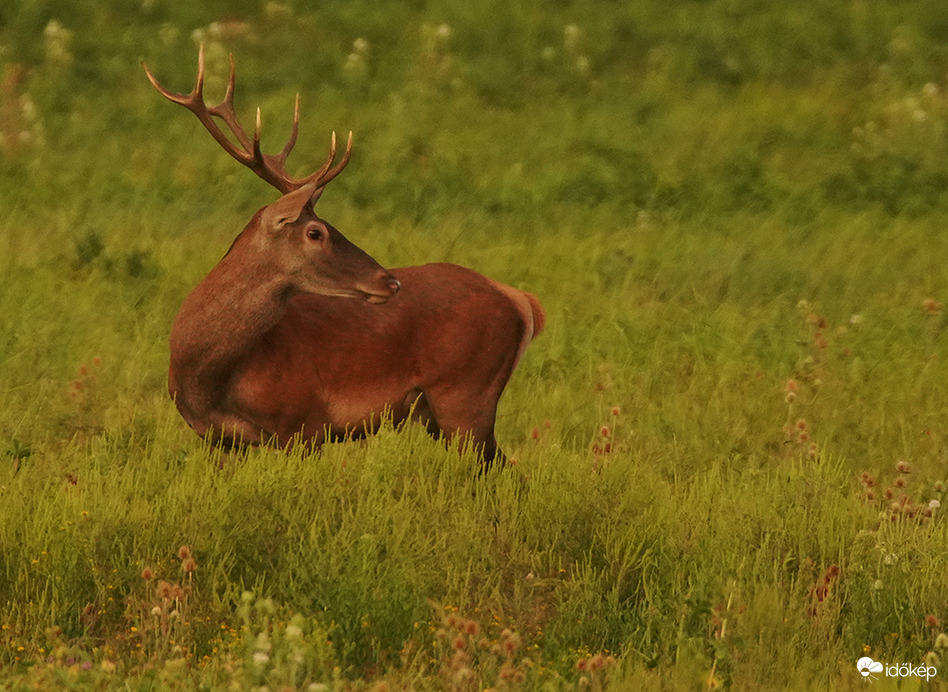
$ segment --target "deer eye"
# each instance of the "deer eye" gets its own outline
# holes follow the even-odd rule
[[[323,238],[323,231],[318,228],[312,228],[307,231],[307,235],[311,240],[318,241]]]

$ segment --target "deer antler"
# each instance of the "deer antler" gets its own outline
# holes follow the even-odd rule
[[[204,45],[200,44],[196,82],[192,91],[188,95],[174,93],[164,88],[151,73],[143,61],[142,65],[148,78],[157,91],[170,101],[182,105],[195,114],[200,121],[222,148],[236,160],[249,168],[261,178],[285,194],[312,183],[320,190],[344,169],[350,159],[353,137],[350,131],[345,152],[339,162],[335,161],[337,148],[336,133],[332,133],[329,155],[325,163],[315,172],[301,179],[295,179],[287,174],[285,168],[286,160],[297,140],[299,121],[299,94],[297,94],[291,134],[282,151],[276,155],[263,154],[260,147],[261,118],[260,109],[257,109],[255,127],[252,140],[238,123],[233,103],[235,80],[235,65],[233,55],[230,56],[230,75],[224,99],[219,105],[210,107],[205,104],[203,94],[205,71]],[[214,120],[212,116],[219,118],[226,124],[237,141],[233,143]]]

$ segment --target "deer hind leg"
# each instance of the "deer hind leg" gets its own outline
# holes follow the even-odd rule
[[[521,325],[510,325],[505,336],[502,329],[495,337],[500,343],[521,342],[520,348],[513,353],[508,349],[485,349],[484,359],[469,364],[466,377],[453,381],[447,378],[426,388],[424,394],[438,428],[444,437],[453,444],[463,445],[467,439],[482,456],[485,471],[496,459],[503,466],[507,458],[498,447],[494,433],[496,413],[499,398],[512,374],[523,349],[532,334]]]
[[[503,463],[506,457],[498,447],[494,434],[497,401],[500,393],[490,386],[487,391],[472,389],[464,389],[456,385],[449,387],[434,387],[425,392],[425,397],[432,416],[429,420],[428,429],[432,434],[440,434],[445,441],[460,448],[468,442],[482,457],[485,467],[489,467],[496,459]]]
[[[441,431],[425,393],[420,389],[414,389],[406,395],[402,405],[398,408],[399,414],[394,422],[398,427],[406,421],[423,426],[428,434],[436,439],[440,436]]]

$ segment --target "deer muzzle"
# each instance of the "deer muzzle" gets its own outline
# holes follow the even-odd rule
[[[365,299],[369,302],[375,304],[381,304],[386,302],[397,295],[401,287],[400,282],[393,276],[386,272],[380,277],[384,288],[379,292],[363,292]]]

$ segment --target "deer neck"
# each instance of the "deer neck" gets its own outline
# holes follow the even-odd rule
[[[248,261],[248,254],[239,252],[239,238],[232,249],[192,292],[186,299],[173,325],[170,340],[173,391],[182,403],[199,409],[216,404],[226,393],[227,385],[233,372],[261,338],[276,326],[285,314],[287,301],[293,292],[289,283],[270,265]],[[194,402],[181,401],[183,397]]]

